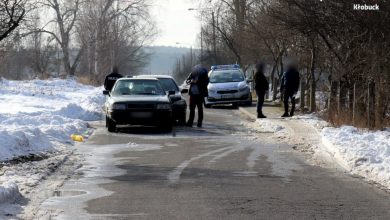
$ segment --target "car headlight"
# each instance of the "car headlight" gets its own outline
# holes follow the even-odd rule
[[[111,106],[113,110],[125,110],[126,108],[126,104],[121,104],[115,103]]]
[[[157,107],[157,109],[164,110],[171,109],[171,105],[169,104],[158,104]]]
[[[239,88],[240,93],[241,92],[247,91],[249,88],[249,86],[245,85]]]
[[[208,89],[209,93],[216,93],[216,90],[214,89]]]

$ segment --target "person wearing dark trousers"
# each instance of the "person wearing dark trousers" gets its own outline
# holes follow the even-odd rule
[[[189,119],[187,123],[187,126],[192,127],[193,125],[194,120],[195,116],[195,112],[196,106],[198,109],[198,120],[197,127],[202,127],[203,119],[203,108],[204,98],[208,96],[208,92],[207,88],[209,81],[208,74],[206,69],[198,65],[198,66],[194,67],[192,71],[188,77],[186,81],[190,86],[189,92],[190,100],[189,109],[190,107],[190,114]]]
[[[263,113],[262,109],[264,104],[265,96],[266,93],[269,89],[269,85],[267,80],[264,74],[264,64],[262,63],[258,63],[256,66],[256,72],[254,76],[255,88],[255,89],[257,96],[257,118],[266,118],[266,117]]]
[[[296,68],[294,64],[289,64],[287,68],[287,70],[283,75],[281,82],[281,87],[280,91],[284,94],[284,105],[285,111],[282,117],[290,117],[294,116],[295,108],[295,97],[298,91],[300,84],[300,75]],[[289,111],[289,100],[291,100],[292,108],[290,114]]]
[[[113,87],[118,79],[122,78],[124,77],[120,74],[119,73],[118,67],[114,66],[113,69],[112,73],[111,73],[105,77],[105,79],[104,86],[105,90],[111,91],[113,88]]]

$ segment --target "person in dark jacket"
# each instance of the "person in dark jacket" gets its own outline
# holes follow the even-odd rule
[[[117,80],[123,77],[120,73],[119,75],[118,67],[114,66],[113,69],[112,73],[106,76],[105,79],[104,86],[105,90],[111,91],[113,88],[113,87]]]
[[[258,63],[256,66],[256,72],[254,76],[255,89],[257,96],[257,118],[265,118],[267,117],[263,114],[262,109],[264,104],[265,96],[266,93],[269,89],[269,84],[264,74],[264,64],[262,63]]]
[[[296,68],[294,64],[289,64],[287,68],[287,70],[283,75],[281,83],[281,87],[280,91],[284,94],[284,105],[285,111],[282,117],[291,117],[294,115],[295,107],[295,97],[298,91],[300,84],[300,75]],[[291,100],[292,105],[292,109],[289,115],[289,100]]]
[[[202,127],[203,117],[203,108],[204,98],[208,96],[208,91],[207,87],[209,83],[208,71],[203,67],[199,65],[195,66],[190,74],[187,79],[186,82],[190,87],[189,91],[190,101],[189,106],[190,110],[190,114],[189,119],[186,125],[192,127],[195,115],[195,110],[197,106],[198,110],[198,120],[197,127]]]

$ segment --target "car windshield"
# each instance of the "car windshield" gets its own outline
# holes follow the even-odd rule
[[[162,87],[164,91],[179,91],[179,89],[177,85],[173,79],[169,78],[159,78],[159,82],[160,82]]]
[[[165,93],[160,84],[157,80],[121,80],[116,83],[115,87],[112,92],[112,95],[116,96],[129,95],[164,95]]]
[[[244,76],[242,72],[238,70],[236,71],[215,71],[211,73],[210,78],[210,83],[221,83],[236,82],[240,82],[244,81]]]

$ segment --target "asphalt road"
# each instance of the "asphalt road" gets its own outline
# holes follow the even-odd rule
[[[390,219],[390,195],[359,179],[335,170],[313,166],[305,162],[307,156],[293,150],[291,145],[276,143],[268,133],[251,133],[242,124],[244,118],[237,110],[227,109],[212,109],[206,111],[204,129],[179,127],[171,133],[161,133],[157,130],[142,128],[125,129],[115,134],[110,134],[105,131],[103,123],[96,124],[97,131],[85,145],[80,145],[78,153],[86,158],[83,165],[64,185],[57,194],[44,202],[41,207],[40,217],[50,219],[210,219]]]

